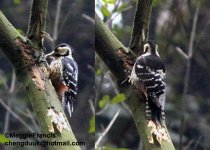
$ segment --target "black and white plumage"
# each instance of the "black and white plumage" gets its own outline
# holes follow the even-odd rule
[[[165,119],[164,113],[165,101],[165,86],[166,86],[164,81],[165,77],[165,67],[158,53],[158,47],[154,42],[148,41],[144,46],[144,51],[142,55],[138,57],[135,63],[129,80],[131,84],[136,85],[141,84],[141,88],[143,86],[144,89],[146,93],[145,95],[146,97],[146,114],[149,120],[153,120],[156,124],[158,121],[161,125]]]
[[[64,105],[68,112],[71,117],[73,110],[73,103],[76,99],[77,92],[78,76],[78,66],[76,62],[72,56],[72,48],[67,44],[63,43],[63,44],[58,45],[53,52],[47,55],[46,56],[46,57],[50,57],[53,59],[50,64],[49,66],[50,72],[50,78],[55,89],[58,95],[60,100],[61,100],[63,105]]]

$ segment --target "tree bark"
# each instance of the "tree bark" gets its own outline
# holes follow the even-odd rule
[[[45,31],[46,24],[47,8],[48,4],[48,0],[33,0],[33,2],[31,10],[29,23],[27,35],[28,39],[30,39],[33,43],[33,45],[40,49],[42,48],[42,32]]]
[[[42,31],[44,30],[46,18],[47,0],[34,0],[31,13],[33,17],[31,17],[30,24],[28,32],[29,37],[25,38],[13,27],[3,14],[4,13],[0,12],[0,46],[3,52],[14,67],[15,67],[17,76],[24,84],[26,88],[27,95],[33,107],[35,113],[39,122],[42,133],[48,134],[53,133],[57,136],[45,139],[50,142],[65,142],[69,141],[70,143],[74,142],[76,143],[77,141],[72,131],[57,95],[52,85],[50,80],[48,78],[49,74],[46,62],[40,62],[39,58],[41,53],[43,53],[42,42]],[[80,150],[79,146],[67,145],[69,146],[59,146],[59,150],[60,149],[65,150],[69,149],[76,150]],[[57,146],[49,146],[49,149],[53,150],[58,148]],[[40,52],[37,56],[37,51]]]
[[[118,82],[118,86],[121,92],[125,93],[127,99],[127,103],[132,113],[133,117],[135,123],[140,136],[146,150],[173,150],[175,149],[171,140],[168,132],[166,126],[165,127],[166,132],[168,136],[168,140],[163,140],[160,145],[156,140],[153,144],[150,141],[153,135],[151,132],[151,127],[148,127],[148,121],[145,114],[145,97],[141,89],[137,89],[131,86],[128,82],[124,82],[128,77],[131,71],[134,64],[136,58],[130,50],[125,49],[123,45],[119,41],[112,33],[99,17],[96,15],[95,19],[96,23],[96,30],[95,34],[96,43],[95,45],[96,51],[111,71],[115,77]],[[133,51],[136,55],[139,52]],[[132,43],[139,43],[136,41]],[[148,12],[148,10],[145,11]]]
[[[130,44],[129,46],[132,51],[138,56],[139,55],[143,52],[143,43],[145,39],[143,39],[142,35],[144,35],[146,39],[148,36],[149,26],[151,10],[152,10],[152,0],[138,0],[136,7],[136,10],[134,19],[133,24],[133,29]]]

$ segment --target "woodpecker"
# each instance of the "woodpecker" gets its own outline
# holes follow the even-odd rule
[[[46,55],[47,59],[49,57],[53,59],[49,65],[49,71],[50,73],[49,78],[50,78],[60,100],[61,100],[64,107],[68,112],[70,116],[71,117],[73,110],[73,103],[76,99],[77,92],[78,76],[78,66],[72,55],[73,51],[73,49],[67,44],[63,43],[59,45],[52,52]]]
[[[133,85],[143,87],[144,91],[145,91],[146,101],[146,110],[145,108],[147,118],[157,124],[158,123],[163,126],[163,122],[165,119],[164,111],[165,103],[165,87],[166,85],[164,80],[166,75],[165,74],[165,66],[160,57],[158,51],[158,45],[157,45],[152,41],[148,41],[148,42],[144,44],[144,50],[142,55],[138,57],[133,67],[129,80]]]

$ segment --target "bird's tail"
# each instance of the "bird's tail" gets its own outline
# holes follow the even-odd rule
[[[75,95],[68,91],[66,92],[65,92],[63,104],[64,110],[68,112],[69,117],[71,117],[74,109],[74,105],[73,104],[75,100]]]
[[[145,112],[148,120],[152,120],[152,114],[149,102],[148,97],[146,100],[146,107],[144,108],[146,108]]]
[[[68,113],[71,118],[73,111],[73,101],[69,101],[67,103],[66,101],[65,107],[65,111],[66,109]]]
[[[159,107],[150,99],[149,98],[151,97],[148,97],[146,101],[146,108],[145,112],[146,110],[146,115],[148,120],[152,120],[154,123],[158,124],[163,125],[163,123],[165,120],[165,115],[164,110],[161,109],[161,107]]]

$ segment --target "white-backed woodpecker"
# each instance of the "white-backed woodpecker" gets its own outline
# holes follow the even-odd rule
[[[55,48],[54,51],[49,54],[45,56],[48,57],[52,58],[52,60],[49,65],[50,74],[50,78],[59,98],[62,102],[63,105],[68,112],[71,117],[73,110],[73,102],[75,101],[77,93],[78,75],[78,66],[72,55],[73,54],[73,50],[68,44],[62,43]]]
[[[166,85],[164,80],[165,78],[165,68],[164,64],[161,59],[158,52],[158,46],[152,41],[150,41],[144,44],[144,50],[142,55],[138,57],[133,67],[129,81],[132,83],[130,84],[136,85],[141,84],[141,88],[143,86],[144,89],[146,94],[145,93],[146,99],[146,109],[145,109],[148,120],[151,120],[162,125],[162,124],[165,119],[164,113],[165,101],[165,87]]]

